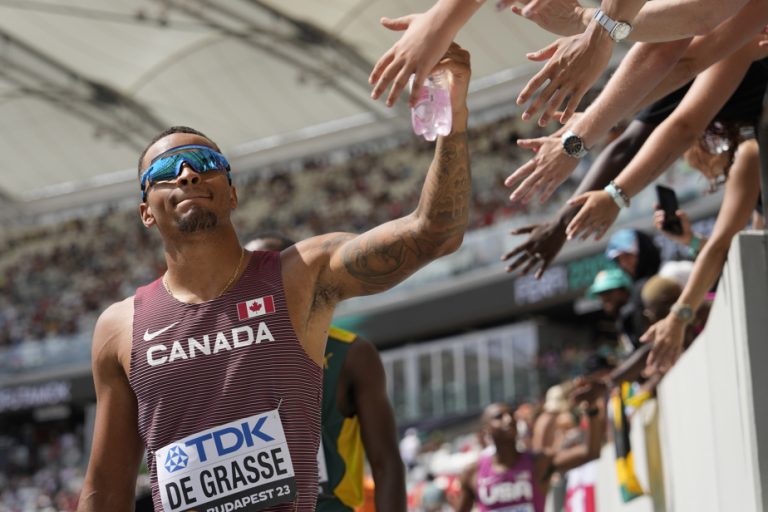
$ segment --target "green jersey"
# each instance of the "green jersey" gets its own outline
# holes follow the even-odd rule
[[[356,338],[356,334],[331,326],[325,352],[323,387],[321,443],[318,455],[319,487],[317,512],[350,512],[363,503],[363,475],[364,451],[360,433],[360,426],[357,416],[349,418],[344,416],[337,406],[337,391],[339,378],[348,352]]]

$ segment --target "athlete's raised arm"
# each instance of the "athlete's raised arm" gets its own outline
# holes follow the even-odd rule
[[[404,217],[385,223],[362,234],[335,233],[312,238],[299,243],[296,248],[305,263],[318,269],[316,287],[332,291],[331,303],[351,297],[376,293],[391,288],[434,259],[454,251],[461,245],[468,220],[471,188],[466,129],[468,113],[466,105],[466,97],[470,74],[469,54],[454,43],[436,67],[446,70],[450,77],[453,118],[453,129],[449,135],[438,138],[434,157],[427,174],[418,205],[412,213]]]
[[[132,328],[133,296],[124,301],[114,304],[101,315],[95,326],[92,349],[92,365],[97,402],[96,416],[90,460],[78,506],[78,512],[95,512],[99,511],[130,512],[134,510],[134,499],[136,478],[144,446],[138,434],[137,406],[136,399],[128,382]]]

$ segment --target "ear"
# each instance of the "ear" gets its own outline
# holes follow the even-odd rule
[[[156,224],[156,221],[153,215],[150,207],[147,202],[142,202],[139,206],[139,211],[142,222],[145,227],[150,228]]]
[[[235,186],[230,186],[230,204],[231,210],[235,210],[237,208],[238,202],[237,191]]]

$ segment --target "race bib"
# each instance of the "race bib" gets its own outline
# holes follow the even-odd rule
[[[278,410],[268,412],[235,421],[196,433],[163,447],[155,452],[157,476],[164,512],[190,511],[203,512],[251,512],[261,510],[278,503],[294,501],[296,492],[295,478],[290,454]]]
[[[317,479],[321,486],[326,483],[328,483],[328,467],[325,463],[325,450],[323,450],[323,442],[321,438],[320,444],[317,448]]]
[[[323,444],[322,441],[319,445],[317,456],[318,470],[318,481],[319,487],[318,489],[319,495],[330,495],[331,493],[329,485],[329,479],[327,466],[324,451]]]

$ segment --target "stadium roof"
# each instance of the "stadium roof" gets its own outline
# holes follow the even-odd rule
[[[375,61],[398,37],[378,25],[382,15],[394,16],[427,9],[433,0],[155,0],[0,0],[0,191],[3,217],[37,203],[77,203],[77,195],[117,184],[134,187],[136,158],[152,135],[172,124],[190,125],[210,134],[227,152],[244,161],[269,149],[350,127],[403,122],[405,111],[394,112],[369,99],[368,73]],[[498,13],[489,1],[464,29],[457,41],[471,51],[475,80],[485,77],[486,86],[531,72],[523,54],[549,43],[553,37],[509,12]]]

